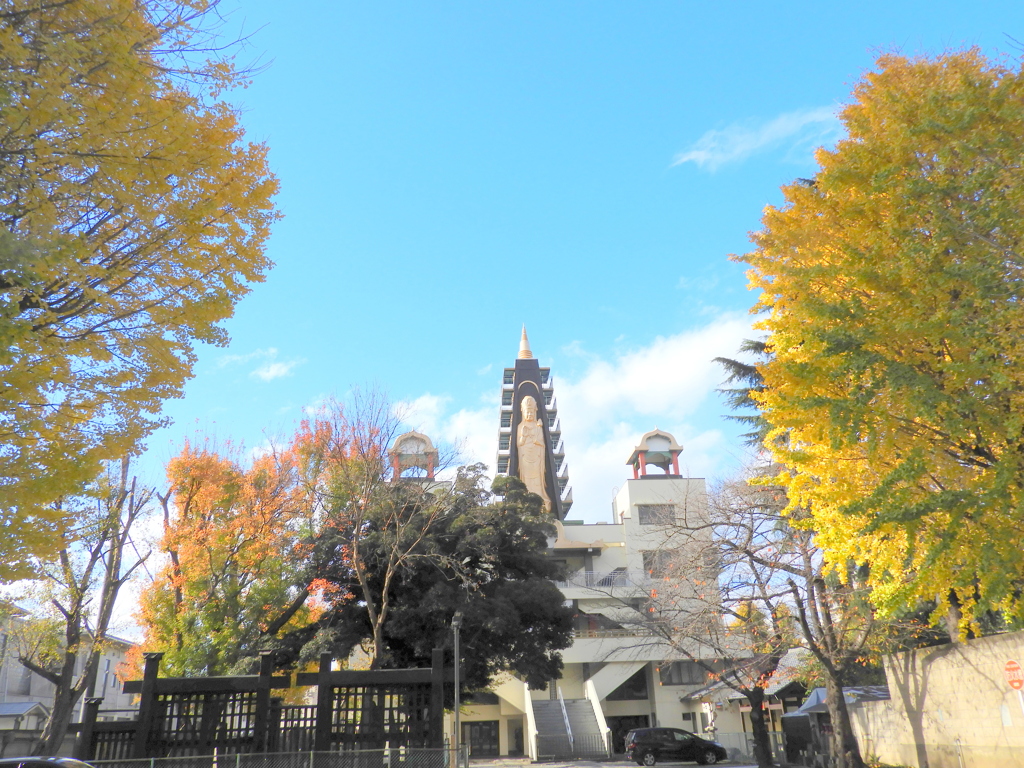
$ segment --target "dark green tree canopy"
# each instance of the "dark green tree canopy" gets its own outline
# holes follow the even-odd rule
[[[757,364],[765,362],[769,356],[767,344],[764,340],[744,339],[738,352],[754,356],[755,362],[751,363],[731,358],[715,357],[713,361],[722,366],[726,374],[725,385],[719,389],[730,409],[740,412],[728,415],[724,418],[741,423],[751,431],[741,435],[746,445],[761,448],[771,427],[760,411],[755,395],[764,390],[764,378]],[[743,411],[755,411],[751,413]]]
[[[546,555],[548,538],[556,534],[551,518],[543,514],[540,499],[514,478],[499,478],[494,484],[495,499],[484,490],[481,464],[460,469],[449,513],[432,523],[431,532],[390,585],[392,610],[383,629],[387,652],[382,666],[395,668],[429,666],[432,648],[445,648],[447,665],[452,663],[452,617],[457,610],[464,614],[461,651],[464,686],[467,690],[484,690],[497,672],[508,669],[537,689],[561,674],[562,662],[558,651],[570,646],[573,614],[551,580],[563,576],[561,566]],[[341,659],[372,633],[365,605],[351,596],[359,593],[350,561],[345,554],[344,538],[353,532],[339,529],[334,546],[335,556],[324,561],[316,578],[332,585],[327,610],[312,624],[283,636],[277,643],[280,664],[309,659],[328,649]],[[375,539],[372,530],[362,531],[363,558],[373,571]],[[409,482],[406,500],[410,517],[423,502],[423,489]]]

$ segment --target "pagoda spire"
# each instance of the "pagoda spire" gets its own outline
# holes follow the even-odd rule
[[[516,477],[544,502],[544,507],[558,519],[563,519],[572,505],[572,499],[554,392],[549,368],[542,367],[531,351],[525,324],[522,329],[519,353],[513,367],[505,367],[503,374],[496,474]]]
[[[526,328],[524,323],[522,330],[518,359],[533,359],[532,351],[530,349]]]

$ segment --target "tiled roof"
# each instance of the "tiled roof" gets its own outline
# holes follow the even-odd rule
[[[848,706],[860,702],[886,700],[890,699],[890,693],[887,685],[872,685],[874,686],[843,687],[844,697]],[[797,711],[782,716],[784,717],[797,716],[815,713],[827,712],[826,688],[815,688],[808,696],[806,700]]]
[[[780,661],[770,684],[764,691],[767,696],[775,695],[791,684],[795,682],[795,674],[809,652],[806,648],[798,647],[788,650]],[[732,700],[745,698],[743,695],[733,690],[719,680],[691,693],[680,696],[681,700],[698,700],[714,694],[718,694],[718,699]]]
[[[0,703],[0,717],[16,717],[25,715],[38,708],[44,715],[47,711],[45,706],[38,702],[32,701],[27,702],[18,702]]]

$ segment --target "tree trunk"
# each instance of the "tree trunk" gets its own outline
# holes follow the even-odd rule
[[[842,689],[842,682],[837,675],[826,674],[827,704],[832,724],[833,731],[831,741],[831,746],[835,768],[864,768],[864,763],[853,731],[852,725]]]
[[[32,751],[36,755],[57,755],[66,736],[76,703],[80,696],[81,690],[74,687],[75,668],[77,659],[73,653],[65,653],[63,663],[59,674],[61,682],[56,686],[54,703],[39,740]]]
[[[764,690],[760,688],[755,688],[744,692],[751,707],[750,715],[751,729],[754,745],[754,758],[759,768],[769,768],[774,765],[772,757],[771,743],[763,706],[764,698]]]
[[[950,589],[948,593],[948,607],[945,618],[946,628],[952,643],[961,643],[960,628],[960,623],[962,619],[961,603],[954,589]]]

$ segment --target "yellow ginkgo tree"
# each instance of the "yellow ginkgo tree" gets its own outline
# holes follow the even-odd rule
[[[26,557],[49,537],[55,498],[76,492],[106,461],[126,455],[158,424],[161,401],[180,395],[193,366],[195,341],[222,344],[226,336],[219,324],[270,265],[263,251],[275,213],[271,201],[278,185],[267,167],[266,146],[245,141],[236,110],[219,95],[243,79],[208,36],[212,2],[205,0],[68,0],[58,3],[10,0],[0,10],[0,535],[0,579],[20,576]]]
[[[765,443],[787,470],[780,475],[792,508],[808,510],[818,541],[834,564],[866,563],[876,605],[890,613],[931,600],[966,633],[981,614],[997,609],[1010,619],[1024,616],[1024,224],[1024,72],[1017,63],[990,61],[973,49],[930,58],[884,55],[856,87],[853,101],[839,114],[849,135],[832,150],[818,150],[818,175],[783,188],[785,204],[767,208],[753,251],[742,257],[758,290],[770,357],[760,368],[766,388],[755,396],[774,432]]]

